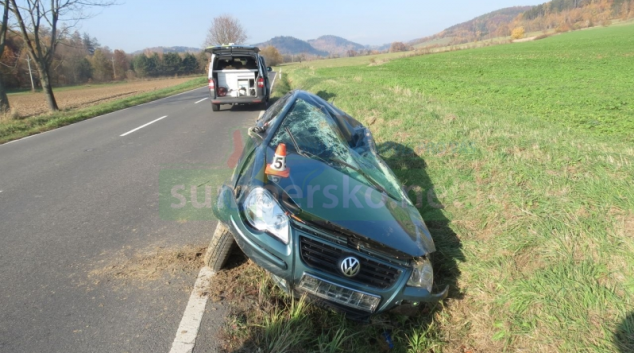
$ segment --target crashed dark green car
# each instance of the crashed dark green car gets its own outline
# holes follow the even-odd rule
[[[448,288],[433,294],[433,270],[429,255],[435,251],[434,243],[419,212],[409,199],[394,174],[378,154],[370,131],[356,120],[319,97],[304,91],[292,91],[271,106],[249,131],[249,138],[231,179],[221,187],[213,212],[220,221],[210,245],[210,266],[215,270],[220,269],[228,257],[234,240],[248,257],[271,274],[276,283],[288,293],[305,294],[309,298],[344,312],[350,317],[360,319],[400,306],[439,301],[447,296]],[[287,151],[285,159],[275,155],[282,143]]]

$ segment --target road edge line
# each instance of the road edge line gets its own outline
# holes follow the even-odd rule
[[[203,316],[209,297],[209,289],[211,280],[215,273],[211,268],[205,266],[200,270],[182,318],[176,333],[176,335],[169,352],[172,353],[189,353],[193,352],[195,343]]]

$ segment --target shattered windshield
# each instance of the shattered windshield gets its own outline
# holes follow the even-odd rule
[[[374,142],[368,129],[344,113],[307,96],[306,99],[298,98],[273,137],[269,146],[274,149],[280,143],[285,143],[288,149],[294,150],[299,149],[296,153],[302,154],[307,157],[322,161],[369,186],[374,187],[388,194],[392,198],[400,201],[404,197],[398,181],[392,172],[378,156],[374,147]]]

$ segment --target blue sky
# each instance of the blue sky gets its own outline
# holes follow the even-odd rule
[[[268,2],[247,0],[230,1],[196,0],[167,1],[163,0],[120,0],[120,5],[94,11],[95,16],[80,23],[79,30],[97,38],[102,45],[128,52],[156,46],[179,46],[202,47],[208,29],[213,18],[227,13],[240,20],[248,35],[247,43],[258,43],[280,35],[293,36],[304,40],[313,39],[326,34],[336,35],[366,45],[377,45],[398,41],[406,41],[436,33],[450,26],[498,9],[511,6],[540,4],[546,0],[484,0],[480,1],[456,0],[447,3],[438,1],[431,4],[422,1],[406,0],[393,0],[337,1],[327,0],[304,2],[281,0]]]

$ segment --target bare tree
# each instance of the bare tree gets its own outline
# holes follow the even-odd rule
[[[9,5],[7,2],[3,2],[3,12],[2,23],[0,29],[0,56],[1,58],[4,51],[6,41],[6,37],[8,26],[7,22],[8,22]],[[9,112],[10,108],[8,98],[1,77],[0,78],[0,113],[5,113]]]
[[[207,38],[205,42],[205,46],[220,45],[232,43],[243,43],[246,41],[247,37],[245,30],[237,19],[229,15],[223,15],[213,19],[212,23],[208,31]]]
[[[20,0],[21,7],[17,5],[16,0],[7,0],[10,4],[27,50],[32,58],[40,77],[41,83],[46,95],[50,111],[55,111],[59,109],[54,96],[51,84],[50,70],[56,48],[61,38],[65,36],[68,30],[81,20],[91,17],[83,11],[91,7],[104,7],[116,4],[114,0]]]

